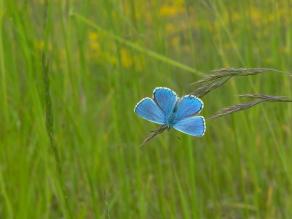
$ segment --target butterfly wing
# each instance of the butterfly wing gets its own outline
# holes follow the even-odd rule
[[[198,137],[203,136],[206,130],[206,125],[205,120],[203,116],[195,116],[191,117],[188,117],[179,121],[173,125],[173,128],[186,134],[190,134],[189,135]]]
[[[175,122],[179,121],[185,118],[193,116],[197,114],[202,110],[204,106],[203,101],[195,96],[191,95],[187,95],[180,98],[180,99],[177,104],[176,108],[175,117]]]
[[[161,124],[165,124],[165,115],[162,111],[154,101],[154,100],[148,97],[143,99],[139,102],[138,102],[134,109],[134,112],[139,116],[146,120],[150,121],[154,123]]]
[[[177,97],[176,93],[172,90],[168,88],[164,87],[157,87],[159,88],[155,88],[153,92],[153,98],[154,100],[162,111],[164,112],[166,118],[169,118],[171,114],[172,114],[177,101]]]

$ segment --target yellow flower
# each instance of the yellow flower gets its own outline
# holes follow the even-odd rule
[[[252,22],[256,25],[260,25],[263,21],[264,17],[262,12],[258,9],[254,7],[253,6],[250,10],[250,14]]]
[[[98,39],[98,34],[97,33],[92,31],[93,32],[89,32],[88,37],[90,42],[95,41],[99,40]]]
[[[96,57],[100,55],[101,51],[101,46],[100,46],[98,34],[95,32],[89,32],[88,37],[89,41],[89,45],[90,51],[92,57]]]
[[[181,6],[177,6],[173,5],[175,6],[162,6],[159,11],[159,13],[160,15],[165,17],[169,17],[173,16],[178,15],[184,12],[184,8]]]
[[[133,60],[128,51],[124,48],[123,47],[120,51],[121,61],[121,65],[126,68],[130,68],[133,64]]]

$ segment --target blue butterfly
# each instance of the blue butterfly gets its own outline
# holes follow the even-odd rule
[[[175,129],[189,135],[198,137],[203,136],[206,130],[206,125],[205,120],[203,116],[196,116],[202,110],[204,105],[202,100],[192,95],[186,95],[180,98],[176,94],[173,90],[165,87],[159,87],[154,89],[153,94],[153,98],[147,97],[138,102],[133,111],[139,116],[146,120]]]

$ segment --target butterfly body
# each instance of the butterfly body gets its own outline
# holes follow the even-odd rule
[[[170,128],[172,128],[175,123],[175,112],[173,112],[169,117],[167,120],[166,125]]]
[[[196,115],[203,109],[203,102],[198,98],[192,95],[187,95],[179,98],[174,91],[168,88],[163,87],[159,87],[154,89],[153,94],[153,98],[146,97],[141,100],[135,107],[134,111],[141,117],[149,121],[165,126],[169,128],[173,128],[184,133],[194,136],[203,136],[205,132],[206,128],[205,121],[204,117]]]

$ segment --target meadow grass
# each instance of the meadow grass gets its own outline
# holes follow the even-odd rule
[[[61,1],[37,0],[0,0],[0,218],[10,219],[59,218],[206,218],[291,218],[292,210],[292,104],[263,103],[249,110],[207,122],[207,132],[203,138],[194,138],[171,130],[160,135],[143,147],[138,147],[150,131],[156,129],[155,125],[140,119],[133,112],[134,105],[142,98],[151,95],[153,88],[160,86],[170,87],[180,95],[192,92],[192,83],[201,79],[206,72],[225,67],[262,67],[278,69],[285,72],[291,72],[292,19],[290,15],[291,2],[287,0],[245,1],[216,0],[212,1],[188,0],[149,1],[135,0],[120,1],[116,0],[65,0]],[[223,107],[240,102],[239,94],[252,93],[261,93],[292,98],[291,78],[283,74],[269,73],[255,76],[231,78],[227,84],[204,97],[205,107],[202,114],[208,117]]]

